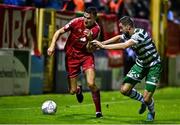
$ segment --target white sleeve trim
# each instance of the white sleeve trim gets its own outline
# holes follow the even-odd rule
[[[120,38],[124,40],[125,38],[123,34],[119,36],[121,37]]]
[[[131,40],[135,43],[136,43],[137,45],[138,41],[131,38],[130,40]]]
[[[156,83],[148,81],[146,81],[147,84],[154,85],[156,86]]]

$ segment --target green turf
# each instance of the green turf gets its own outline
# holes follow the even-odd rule
[[[145,121],[147,112],[142,115],[138,115],[138,110],[140,103],[123,96],[117,91],[111,92],[101,92],[102,104],[102,109],[104,117],[100,119],[95,118],[94,106],[92,103],[91,95],[88,91],[83,95],[85,96],[83,104],[78,104],[75,97],[71,95],[67,94],[53,94],[26,96],[18,96],[0,97],[0,123],[6,123],[10,124],[14,123],[19,124],[45,124],[43,123],[50,124],[140,124],[140,123],[144,124],[148,124],[157,123],[155,124],[167,123],[165,124],[171,123],[175,124],[180,123],[180,88],[166,88],[164,89],[160,89],[156,91],[154,96],[156,105],[155,104],[156,112],[156,120],[150,123]],[[40,108],[43,101],[47,100],[52,99],[57,103],[58,107],[57,113],[54,115],[43,115]]]

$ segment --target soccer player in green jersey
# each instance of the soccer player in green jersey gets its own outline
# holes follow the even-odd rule
[[[92,41],[93,45],[100,48],[107,49],[125,49],[131,47],[134,51],[136,54],[136,62],[125,77],[123,83],[120,88],[120,91],[123,95],[128,96],[133,99],[140,101],[142,103],[140,108],[139,110],[139,114],[141,114],[145,112],[146,108],[147,107],[149,111],[147,115],[147,120],[149,121],[153,121],[155,117],[154,101],[152,97],[155,90],[158,82],[160,78],[160,75],[162,70],[160,57],[157,51],[154,43],[152,39],[144,29],[139,28],[135,28],[133,19],[127,16],[125,16],[120,19],[120,23],[119,24],[122,34],[101,42],[96,40]],[[145,76],[145,84],[146,82],[144,93],[143,95],[134,88],[136,84],[140,82]],[[125,40],[125,42],[120,43],[116,43],[120,41],[121,40]]]

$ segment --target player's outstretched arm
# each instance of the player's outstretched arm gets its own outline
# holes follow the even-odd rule
[[[116,36],[115,36],[107,40],[103,41],[102,40],[102,44],[106,45],[107,44],[119,42],[122,38],[122,35],[118,35]]]
[[[60,28],[62,29],[57,30],[53,36],[52,41],[47,51],[47,53],[49,56],[53,55],[54,51],[55,51],[55,47],[57,39],[64,33],[65,33],[65,32],[64,28]]]
[[[90,41],[88,43],[86,47],[89,53],[90,52],[95,52],[93,51],[100,49],[98,48],[103,48],[103,45],[107,45],[107,44],[119,42],[122,38],[122,35],[118,35],[116,36],[111,38],[107,40],[101,42],[96,40]],[[99,44],[96,44],[95,46],[95,41],[99,42]]]
[[[130,47],[134,45],[135,44],[137,43],[133,42],[135,41],[131,39],[123,43],[122,43],[113,44],[105,45],[101,42],[96,40],[92,41],[94,45],[98,46],[99,48],[106,49],[125,49]]]

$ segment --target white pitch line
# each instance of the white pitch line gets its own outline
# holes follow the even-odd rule
[[[24,110],[31,109],[42,108],[40,107],[33,107],[29,108],[23,107],[22,108],[20,107],[16,108],[18,107],[15,107],[11,108],[0,108],[0,110]],[[86,107],[94,105],[93,103],[89,104],[85,104],[73,105],[65,105],[63,106],[73,108],[80,107]],[[115,101],[117,102],[113,101],[115,102],[103,102],[100,104],[109,104],[107,105],[112,104],[120,104],[121,102],[121,104],[125,102],[126,101]]]
[[[126,101],[115,101],[117,102],[113,101],[115,102],[103,102],[100,104],[109,104],[107,105],[112,104],[120,104],[121,102],[121,104],[125,102]],[[94,105],[92,102],[91,104],[87,104],[79,105],[72,105],[69,107],[83,107],[81,106],[85,107]]]
[[[18,107],[8,108],[7,107],[1,108],[0,106],[0,111],[3,110],[22,110],[33,109],[37,109],[37,108],[41,109],[41,106],[37,107],[31,107],[27,108],[25,107],[20,107],[16,108]],[[60,105],[63,107],[75,108],[80,107],[88,107],[94,105],[93,102],[88,104],[84,104],[70,105]],[[101,102],[101,104],[109,105],[110,104],[122,104],[126,102],[125,100],[127,99],[125,99],[121,101],[115,101]],[[155,102],[161,101],[159,100]]]

